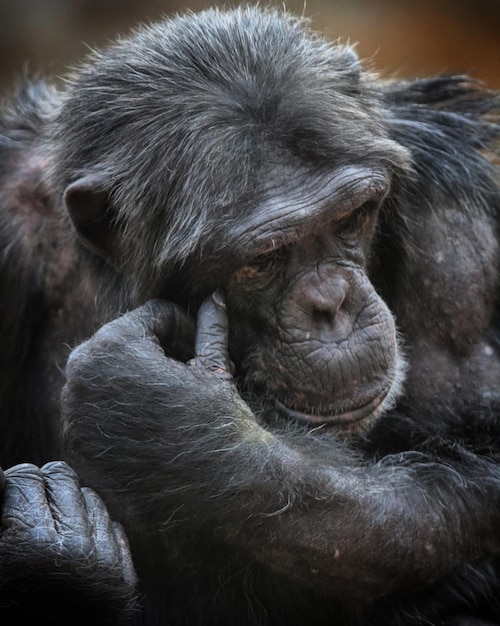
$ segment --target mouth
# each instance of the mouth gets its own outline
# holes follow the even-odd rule
[[[337,412],[329,414],[312,413],[308,413],[293,409],[283,404],[279,400],[275,399],[275,405],[277,410],[286,417],[297,421],[303,423],[316,426],[323,425],[344,427],[364,421],[373,416],[387,396],[388,390],[373,398],[365,404],[345,412]]]

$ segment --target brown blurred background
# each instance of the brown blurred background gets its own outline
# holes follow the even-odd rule
[[[291,11],[311,18],[315,29],[321,31],[329,38],[358,43],[358,51],[363,58],[369,58],[384,75],[416,76],[445,71],[467,72],[482,79],[492,86],[500,87],[500,0],[285,0],[275,0],[278,6],[284,5]],[[187,8],[197,10],[208,6],[228,4],[216,1],[194,0],[0,0],[0,88],[6,89],[27,62],[31,68],[57,74],[63,73],[65,67],[78,61],[89,47],[97,47],[116,34],[126,32],[138,21],[151,21]]]

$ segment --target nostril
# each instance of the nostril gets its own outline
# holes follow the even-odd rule
[[[340,291],[333,297],[326,297],[323,295],[318,294],[311,299],[313,322],[321,324],[333,324],[334,320],[344,301],[345,297],[345,292]]]
[[[293,296],[303,313],[308,317],[311,324],[326,326],[324,325],[333,326],[336,322],[336,317],[342,307],[346,306],[346,302],[350,289],[350,283],[341,275],[330,276],[323,272],[319,272],[314,276],[306,275],[303,280],[295,285],[293,291]]]
[[[335,315],[330,312],[314,309],[312,313],[312,317],[314,325],[331,325],[334,323]]]

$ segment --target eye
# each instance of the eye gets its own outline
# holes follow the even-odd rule
[[[349,214],[334,224],[334,231],[342,235],[347,235],[357,233],[365,228],[372,220],[375,215],[376,215],[379,204],[373,201],[369,201],[364,203]]]
[[[284,247],[280,247],[261,254],[256,257],[249,263],[248,262],[248,267],[252,268],[257,271],[266,272],[271,270],[281,263],[285,256],[285,252]]]
[[[272,278],[278,268],[282,266],[287,255],[287,248],[284,246],[263,253],[255,257],[244,266],[238,270],[234,276],[235,280],[245,282],[252,279],[261,279],[265,277]]]

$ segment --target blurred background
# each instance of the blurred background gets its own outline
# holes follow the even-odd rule
[[[357,48],[361,58],[368,58],[383,75],[420,76],[432,73],[456,71],[470,73],[494,87],[500,87],[500,0],[284,0],[275,0],[276,6],[284,6],[294,13],[303,14],[312,20],[313,27],[330,38],[358,44]],[[185,9],[198,10],[209,6],[229,4],[212,0],[60,0],[0,0],[0,89],[6,90],[24,66],[58,75],[64,72],[64,68],[76,63],[90,47],[98,47],[117,34],[126,32],[139,21],[151,21]]]

